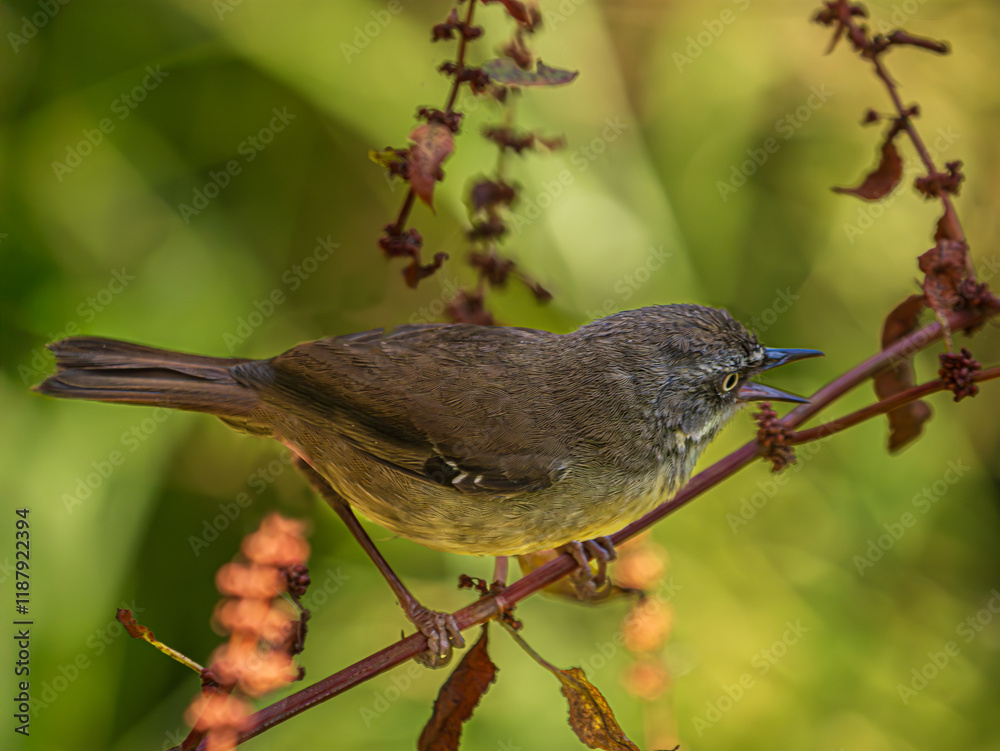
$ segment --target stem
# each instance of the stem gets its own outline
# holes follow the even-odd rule
[[[254,714],[252,728],[239,736],[241,743],[290,718],[410,659],[426,649],[426,639],[421,633],[415,633],[376,653]],[[781,421],[789,428],[794,428],[897,359],[908,356],[941,338],[943,328],[940,322],[935,321],[903,338],[856,366],[816,392],[811,401],[792,410]],[[563,554],[530,573],[495,595],[483,598],[453,613],[457,626],[463,630],[490,620],[527,597],[554,583],[578,567],[571,555]],[[646,515],[611,536],[612,543],[618,545],[675,511],[751,462],[761,450],[755,439],[714,464],[691,479],[675,496]],[[977,326],[1000,313],[994,310],[982,312],[965,310],[948,314],[947,325],[953,330]],[[887,411],[899,405],[894,399],[905,401],[940,389],[930,387],[938,382],[931,382],[882,401]],[[847,427],[882,413],[870,406],[868,414],[853,413],[830,425],[844,423]],[[831,430],[812,436],[814,429],[795,434],[797,444],[829,435]],[[974,380],[983,381],[1000,377],[1000,367],[975,374]]]
[[[455,104],[461,84],[460,78],[465,66],[465,60],[467,44],[467,40],[464,34],[460,34],[460,39],[457,56],[457,68],[445,107],[445,113],[451,113]],[[405,198],[393,227],[393,234],[397,235],[402,234],[415,201],[416,196],[413,188],[409,187]],[[476,0],[468,0],[469,4],[465,20],[466,27],[471,26],[473,18]]]
[[[809,442],[835,434],[866,420],[891,411],[899,407],[922,398],[935,392],[947,389],[947,384],[942,380],[938,379],[911,388],[825,424],[805,430],[793,433],[790,438],[790,444],[795,445]],[[970,377],[973,382],[980,382],[1000,378],[1000,366],[988,370],[977,372]]]
[[[409,214],[413,207],[416,195],[412,187],[409,187],[393,228],[393,234],[398,235],[402,234],[407,222]]]
[[[460,86],[460,79],[465,67],[465,57],[467,44],[467,40],[464,33],[461,34],[456,63],[457,67],[452,88],[445,107],[445,113],[451,113],[455,104]],[[471,27],[474,15],[476,0],[468,0],[469,3],[464,23],[467,28]]]

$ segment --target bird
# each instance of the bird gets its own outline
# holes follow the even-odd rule
[[[699,456],[743,404],[757,400],[804,402],[802,398],[750,379],[772,367],[823,354],[817,350],[768,348],[725,310],[694,304],[665,304],[618,312],[562,334],[527,328],[456,323],[406,325],[326,338],[298,345],[271,359],[220,358],[175,352],[101,337],[76,336],[49,344],[58,371],[34,388],[49,396],[195,411],[214,415],[239,432],[277,439],[310,467],[348,505],[391,532],[436,550],[469,555],[510,556],[575,545],[601,540],[666,501],[688,479]]]

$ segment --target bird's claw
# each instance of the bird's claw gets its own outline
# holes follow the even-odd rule
[[[588,601],[603,599],[606,590],[610,587],[611,583],[607,573],[607,564],[617,558],[617,553],[614,546],[609,537],[605,536],[581,542],[576,540],[566,544],[561,548],[570,554],[578,564],[579,568],[573,580],[574,588],[581,600]],[[597,571],[595,575],[586,556],[587,552],[597,563]]]
[[[409,615],[410,619],[418,629],[427,639],[427,650],[416,655],[415,660],[426,667],[434,669],[444,667],[450,662],[453,652],[453,647],[464,648],[465,641],[452,614],[431,610],[419,605]]]

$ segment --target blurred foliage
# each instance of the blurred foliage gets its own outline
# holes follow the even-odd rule
[[[419,205],[413,213],[428,255],[447,250],[453,261],[412,292],[373,244],[404,195],[368,158],[369,149],[404,145],[417,106],[441,106],[449,84],[434,69],[455,54],[453,43],[430,45],[430,27],[449,12],[447,3],[286,0],[153,0],[138,2],[3,3],[0,259],[3,540],[0,559],[12,559],[12,508],[29,507],[32,526],[32,689],[47,705],[33,720],[29,743],[12,732],[10,704],[0,720],[4,748],[158,749],[180,741],[182,709],[197,690],[197,679],[147,646],[122,636],[113,614],[123,601],[164,641],[202,661],[222,639],[210,630],[215,572],[269,509],[312,520],[314,615],[303,660],[310,683],[390,643],[407,625],[384,584],[333,516],[281,462],[279,446],[233,434],[205,416],[41,399],[26,391],[51,367],[43,343],[75,330],[197,352],[265,357],[319,336],[438,317],[457,286],[473,279],[463,262],[464,189],[495,163],[496,149],[476,133],[499,116],[493,104],[466,99],[467,120],[436,196],[436,216]],[[858,126],[865,108],[888,109],[884,91],[846,47],[824,57],[828,32],[808,23],[814,4],[784,0],[690,2],[541,0],[548,27],[534,41],[543,60],[581,73],[569,87],[525,93],[519,125],[567,135],[566,151],[513,159],[525,200],[548,204],[509,237],[509,252],[556,296],[543,308],[518,286],[490,297],[490,308],[505,323],[565,331],[605,312],[685,300],[725,306],[773,345],[822,348],[828,357],[776,374],[781,386],[806,394],[874,351],[885,312],[916,288],[916,256],[928,247],[937,213],[906,184],[883,206],[834,195],[829,186],[855,184],[875,159],[879,133]],[[645,748],[724,749],[1000,749],[995,714],[1000,698],[1000,625],[986,605],[1000,606],[1000,391],[989,383],[978,398],[957,404],[938,394],[925,437],[896,458],[886,455],[884,422],[873,421],[801,452],[798,466],[776,477],[760,462],[657,527],[653,536],[669,550],[676,624],[666,653],[673,680],[665,700],[646,706],[619,685],[627,654],[594,661],[619,627],[625,605],[584,609],[538,597],[517,609],[530,643],[556,665],[585,665],[629,734]],[[983,277],[998,285],[1000,5],[972,0],[909,0],[869,6],[874,17],[954,44],[949,58],[899,49],[888,60],[907,100],[921,103],[919,126],[942,161],[962,158],[969,176],[957,205]],[[349,749],[413,747],[444,675],[404,665],[252,741],[247,748],[328,745]],[[498,636],[490,649],[501,675],[466,731],[466,748],[577,748],[557,689],[521,651]],[[487,577],[492,562],[435,553],[372,528],[388,558],[426,604],[453,610],[470,597],[454,587],[459,572]],[[479,12],[488,34],[469,53],[481,61],[510,33],[500,5]],[[960,650],[906,703],[898,692],[953,640]],[[708,462],[750,439],[754,426],[741,416],[709,451]],[[987,327],[969,346],[986,366],[1000,359],[996,327]],[[718,187],[757,154],[752,176],[724,197]],[[887,550],[861,573],[855,563],[881,536]],[[898,540],[885,536],[907,511],[917,519]],[[10,671],[14,656],[10,637],[0,639],[0,667]],[[845,411],[873,399],[861,388],[835,407]],[[937,370],[936,352],[917,358],[922,378]],[[248,140],[271,126],[274,135],[259,151]],[[198,192],[218,194],[192,216]],[[4,608],[10,607],[11,576],[5,567]],[[340,244],[325,261],[319,242]]]

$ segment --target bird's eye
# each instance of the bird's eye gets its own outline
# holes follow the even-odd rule
[[[722,383],[722,391],[727,392],[732,391],[736,387],[739,382],[739,374],[733,371],[726,376]]]

